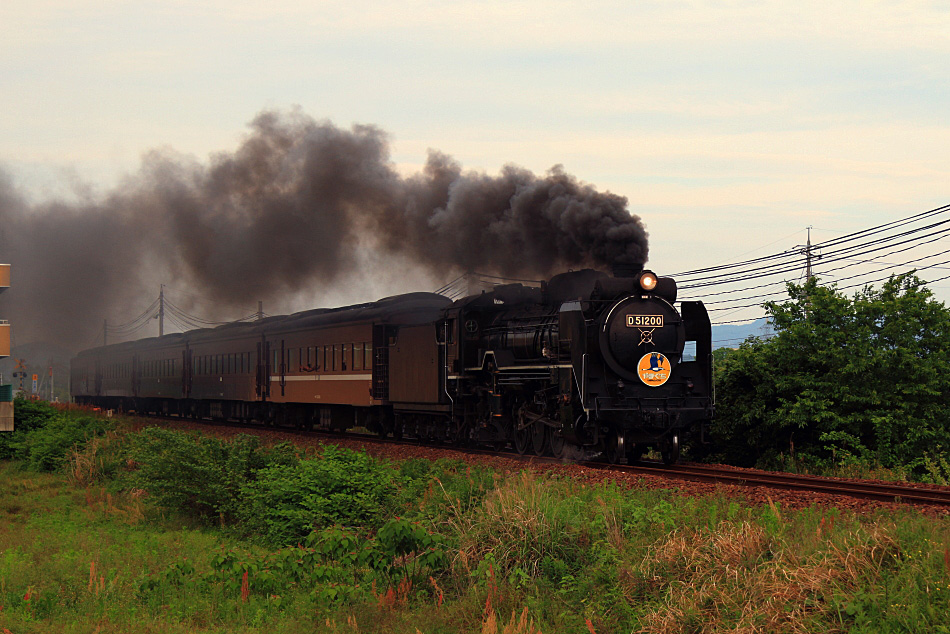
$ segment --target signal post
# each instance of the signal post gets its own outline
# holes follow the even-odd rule
[[[12,384],[0,385],[0,431],[14,431],[13,388]],[[11,342],[10,325],[8,321],[0,319],[0,358],[9,357]],[[0,292],[6,291],[10,284],[10,264],[0,264]]]

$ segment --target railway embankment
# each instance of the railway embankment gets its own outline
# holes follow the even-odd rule
[[[0,632],[112,631],[213,632],[526,632],[849,631],[939,631],[950,605],[950,522],[934,510],[885,502],[772,489],[666,479],[659,475],[607,471],[582,465],[527,464],[513,457],[460,454],[450,449],[373,443],[363,439],[326,439],[264,429],[259,436],[229,426],[186,430],[184,422],[160,427],[142,420],[101,418],[91,413],[38,406],[17,409],[31,421],[0,444]]]

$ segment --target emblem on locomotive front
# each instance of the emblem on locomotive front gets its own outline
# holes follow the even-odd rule
[[[656,352],[652,352],[644,355],[638,363],[637,372],[642,382],[651,387],[659,387],[666,383],[670,376],[671,372],[671,366],[669,361],[664,354]]]

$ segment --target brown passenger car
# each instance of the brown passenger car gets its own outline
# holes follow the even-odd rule
[[[361,425],[382,431],[393,419],[393,409],[440,406],[441,367],[435,327],[441,311],[451,300],[433,293],[412,293],[354,306],[306,311],[288,315],[83,350],[72,361],[72,395],[76,401],[118,410],[273,423],[345,428]]]

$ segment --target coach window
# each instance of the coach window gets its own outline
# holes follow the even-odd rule
[[[353,345],[353,370],[362,370],[363,366],[363,343],[357,343]]]
[[[364,369],[372,369],[373,365],[373,350],[372,346],[370,342],[364,342],[363,346],[364,352]]]
[[[332,371],[338,371],[341,366],[341,348],[340,344],[335,344],[332,346],[333,352]]]
[[[352,348],[351,344],[342,344],[342,353],[341,370],[346,371],[352,367],[351,356],[352,352]]]

